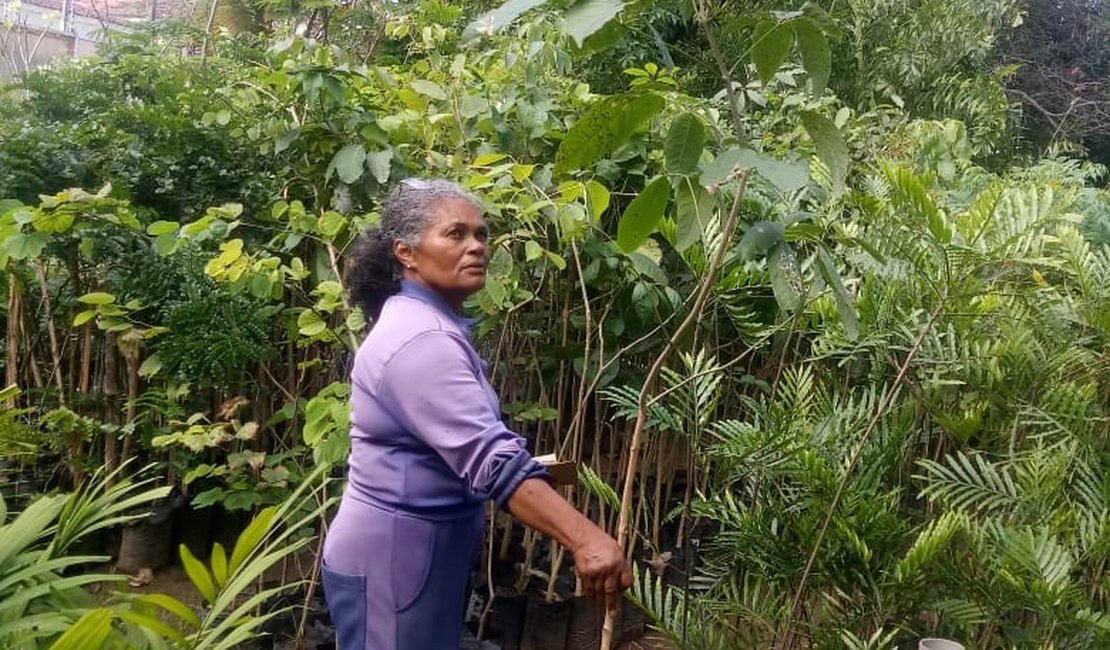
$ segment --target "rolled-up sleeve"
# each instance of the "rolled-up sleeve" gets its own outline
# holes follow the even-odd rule
[[[523,439],[506,427],[470,361],[465,342],[447,332],[431,331],[419,334],[396,353],[386,364],[376,391],[381,402],[404,427],[438,454],[456,475],[463,479],[475,495],[491,499],[503,509],[510,496],[525,479],[536,477],[548,478],[546,469],[532,458],[525,448]]]

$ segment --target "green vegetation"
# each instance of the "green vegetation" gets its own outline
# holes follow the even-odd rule
[[[32,72],[0,93],[0,330],[4,342],[0,455],[65,467],[57,488],[76,496],[42,496],[0,523],[0,646],[226,648],[259,634],[272,597],[301,582],[239,595],[266,569],[314,541],[348,445],[346,368],[368,324],[341,289],[344,252],[376,215],[385,188],[408,175],[453,177],[481,197],[496,238],[487,287],[472,300],[480,343],[513,425],[545,452],[583,463],[582,484],[568,496],[625,543],[640,572],[631,596],[682,647],[896,648],[930,635],[958,639],[970,648],[1088,648],[1110,643],[1110,456],[1106,407],[1110,394],[1110,212],[1105,137],[1106,87],[1080,83],[1106,73],[1105,52],[1068,43],[1049,49],[1037,36],[1057,29],[1046,16],[1063,4],[1073,31],[1096,43],[1108,16],[1104,1],[957,0],[737,3],[703,0],[447,2],[268,4],[238,0],[193,25],[157,24],[108,43],[99,58]],[[194,508],[218,507],[254,516],[233,549],[180,557],[207,605],[200,614],[166,596],[87,598],[80,587],[105,578],[77,571],[98,560],[70,549],[85,527],[113,525],[156,495],[130,487],[179,486]],[[516,588],[560,599],[570,563],[528,531]],[[84,524],[58,514],[76,500],[103,513]]]

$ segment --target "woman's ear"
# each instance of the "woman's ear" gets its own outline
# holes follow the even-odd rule
[[[395,241],[393,245],[393,254],[405,269],[414,269],[414,251],[412,247],[400,241]]]

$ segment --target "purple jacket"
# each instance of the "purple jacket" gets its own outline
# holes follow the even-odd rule
[[[472,322],[457,315],[434,291],[415,282],[402,281],[401,291],[387,300],[373,329],[358,350],[352,372],[352,420],[348,494],[366,502],[432,519],[454,518],[479,508],[489,498],[502,508],[522,481],[532,477],[547,477],[547,471],[526,451],[523,439],[508,429],[501,420],[499,399],[484,375],[485,367],[466,335]]]

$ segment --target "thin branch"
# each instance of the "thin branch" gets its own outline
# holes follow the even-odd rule
[[[860,459],[868,441],[881,419],[886,415],[906,376],[908,369],[919,351],[926,337],[943,311],[948,297],[942,296],[927,322],[918,335],[901,366],[892,385],[885,393],[868,425],[861,436],[839,481],[837,487],[815,540],[791,604],[787,630],[782,648],[790,648],[794,637],[796,620],[809,578],[829,527],[854,469]]]

